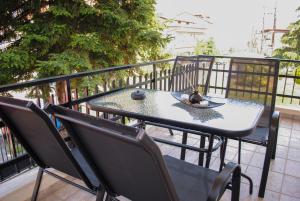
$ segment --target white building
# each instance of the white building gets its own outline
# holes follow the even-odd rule
[[[162,23],[167,26],[165,33],[173,37],[172,41],[168,44],[167,51],[174,56],[179,55],[189,55],[193,54],[196,45],[198,41],[209,38],[207,34],[209,28],[212,23],[210,21],[210,17],[205,16],[200,14],[193,14],[186,12],[184,12],[179,14],[172,18],[169,18],[162,16],[159,17]]]

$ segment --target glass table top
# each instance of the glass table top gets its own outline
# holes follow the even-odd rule
[[[88,102],[88,107],[93,110],[130,117],[142,120],[174,126],[182,128],[205,132],[228,137],[240,137],[248,135],[254,130],[264,108],[262,104],[248,101],[244,101],[232,99],[214,98],[209,98],[212,101],[226,104],[213,108],[194,108],[179,101],[172,96],[171,92],[142,89],[137,89],[144,91],[146,96],[145,100],[135,100],[131,99],[131,93],[137,90],[136,88],[117,91],[92,100]]]

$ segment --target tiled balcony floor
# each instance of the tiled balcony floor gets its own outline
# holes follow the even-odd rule
[[[272,162],[268,180],[265,198],[261,199],[257,197],[259,184],[261,175],[265,149],[264,147],[244,143],[242,146],[242,170],[253,179],[254,185],[254,192],[252,196],[248,194],[248,184],[246,180],[242,180],[240,201],[266,200],[271,201],[300,201],[300,120],[295,118],[281,118],[279,133],[276,159]],[[64,183],[50,176],[46,175],[43,180],[39,200],[48,201],[86,201],[95,200],[95,196],[91,194]],[[5,182],[0,185],[0,201],[21,201],[30,200],[30,198],[37,172],[37,168],[27,172]],[[175,141],[181,141],[181,136],[177,132],[174,136],[170,136],[167,130],[149,127],[148,133],[159,137]],[[226,157],[226,161],[237,161],[237,142],[230,140],[228,146]],[[165,145],[160,145],[162,152],[179,158],[180,153],[180,149]],[[197,163],[197,159],[198,155],[194,152],[188,150],[186,160],[192,163]],[[210,167],[214,169],[219,166],[218,152],[214,152]],[[191,136],[188,140],[189,144],[197,145],[199,141],[196,136]],[[230,200],[230,190],[223,196],[222,201]],[[125,200],[123,197],[121,200]]]

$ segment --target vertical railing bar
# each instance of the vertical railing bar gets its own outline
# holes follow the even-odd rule
[[[288,78],[287,77],[289,68],[288,67],[287,65],[286,68],[285,78],[283,90],[283,95],[285,95],[286,87],[287,80]],[[284,102],[284,98],[286,97],[282,97],[282,104]]]
[[[264,103],[266,105],[268,97],[269,87],[270,81],[271,67],[272,66],[268,65],[269,69],[268,67],[268,76],[266,90],[265,98]]]
[[[126,87],[130,86],[130,78],[131,77],[127,76],[126,81]]]
[[[225,62],[221,63],[223,64],[223,68],[222,77],[222,87],[221,94],[225,93],[224,92],[224,87],[225,89],[224,85],[225,73],[225,66],[226,66]]]
[[[157,87],[157,69],[156,64],[153,64],[153,89],[155,89],[156,91]]]
[[[195,74],[196,65],[195,62],[193,66],[192,64],[191,73],[191,82],[192,84],[191,89],[193,87],[198,88],[197,83],[196,85]]]
[[[142,75],[140,75],[139,78],[139,88],[143,88],[142,87],[140,83],[142,83]]]
[[[160,70],[159,75],[159,90],[162,90],[162,72],[164,71]],[[173,78],[173,80],[174,80],[174,79]]]
[[[137,84],[136,83],[136,76],[134,74],[133,79],[133,85]]]
[[[195,67],[195,86],[199,86],[200,85],[199,82],[199,62],[197,62],[197,65]],[[206,93],[205,95],[207,95]]]
[[[252,71],[253,73],[251,77],[251,90],[250,97],[252,100],[253,90],[254,78],[255,74],[254,76],[255,70],[254,66],[252,69],[254,69]]]
[[[174,65],[174,69],[175,68],[173,72],[175,73],[171,76],[174,76],[173,80],[174,80],[173,90],[172,88],[173,91],[178,91],[179,83],[179,69],[176,65],[176,68]]]
[[[97,94],[99,93],[98,85],[96,85],[95,88],[94,93]],[[96,111],[96,117],[99,117],[100,116],[100,112],[98,111]]]
[[[263,69],[261,65],[260,68],[260,73],[261,73],[259,77],[260,78],[259,81],[259,89],[258,87],[259,90],[257,91],[261,92],[261,87],[262,77]],[[260,93],[258,93],[258,100],[260,100]]]
[[[167,77],[167,71],[165,68],[164,73],[164,91],[167,91],[167,85],[166,87]]]
[[[245,91],[246,87],[247,77],[249,75],[245,74],[243,76],[244,81],[243,84],[243,97],[245,97]],[[247,69],[245,65],[245,70],[247,73]]]
[[[218,68],[219,64],[217,62],[216,65],[216,70],[215,75],[216,73],[215,78],[215,87],[214,85],[215,89],[215,93],[216,95],[217,86],[217,82]]]
[[[235,89],[236,98],[238,94],[238,90],[239,78],[239,73],[235,73],[236,75],[236,81],[237,79],[236,83],[237,82],[235,86],[235,87],[236,91]],[[239,65],[237,62],[237,71],[239,71]]]
[[[183,82],[182,92],[183,90],[184,92],[187,88],[187,81],[189,78],[189,66],[191,65],[186,65],[184,69]]]
[[[148,78],[148,73],[146,73],[144,77],[145,81],[145,89],[148,89],[148,82],[147,84]]]
[[[71,103],[72,99],[71,92],[71,88],[70,79],[66,79],[66,85],[67,99],[68,106],[71,110],[72,108]]]
[[[89,90],[88,86],[84,88],[84,95],[85,97],[89,96]],[[86,114],[90,114],[90,111],[87,105],[87,102],[85,108],[86,106]]]
[[[171,72],[172,74],[171,69],[168,69],[167,72],[167,81],[166,86],[167,84],[167,90],[170,91],[170,85],[169,87],[171,76]]]
[[[202,70],[202,78],[201,85],[204,85],[205,83],[204,76],[205,78],[205,70]],[[203,62],[202,64],[202,69],[206,68],[205,67],[205,65]]]
[[[193,65],[191,64],[189,65],[188,74],[188,78],[190,79],[186,80],[186,87],[187,89],[185,90],[190,90],[192,87],[192,69]]]
[[[296,78],[295,78],[293,80],[293,85],[291,95],[293,96],[294,95],[294,91],[296,82]],[[296,69],[295,72],[295,77],[297,76],[298,69]],[[293,99],[291,96],[291,99],[290,104],[292,104]]]
[[[78,90],[79,89],[75,88],[74,93],[74,99],[77,100],[78,98]],[[74,109],[77,111],[79,111],[79,105],[77,104],[73,106],[73,110]]]
[[[149,77],[150,81],[150,89],[153,89],[154,87],[153,77],[153,73],[151,72]]]
[[[39,88],[37,85],[36,89],[37,101],[37,105],[40,109],[41,107],[41,102],[39,92]]]

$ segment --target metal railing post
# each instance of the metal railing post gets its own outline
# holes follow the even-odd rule
[[[70,79],[66,79],[66,98],[67,104],[70,109],[72,108],[71,102],[72,100],[71,88],[70,83]]]
[[[153,64],[153,79],[151,80],[153,88],[154,89],[156,90],[157,88],[157,73],[156,64]]]

